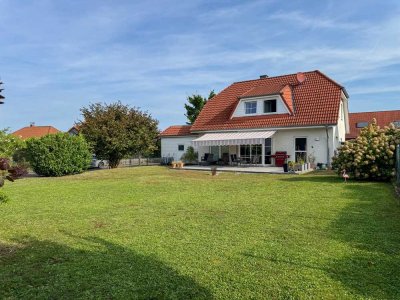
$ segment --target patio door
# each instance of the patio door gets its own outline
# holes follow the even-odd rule
[[[220,158],[219,154],[220,146],[210,146],[210,153],[214,154],[213,155],[213,157],[214,161],[218,161],[219,157]]]
[[[267,138],[266,140],[265,138],[265,143],[264,147],[265,151],[264,158],[264,164],[268,165],[271,164],[272,164],[271,156],[272,154],[272,140],[271,138]]]
[[[295,161],[298,162],[299,160],[303,160],[305,163],[307,160],[307,138],[295,138]]]

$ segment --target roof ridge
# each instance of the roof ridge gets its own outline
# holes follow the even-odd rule
[[[266,80],[274,78],[284,77],[289,76],[295,75],[299,72],[295,73],[285,74],[282,75],[272,76],[264,78],[250,79],[251,80],[236,81],[232,83],[232,84],[248,82],[262,80]],[[301,73],[310,73],[319,72],[325,76],[326,78],[327,76],[318,70],[313,70],[311,71],[306,71]]]
[[[349,111],[349,114],[357,114],[370,113],[385,112],[400,112],[400,110],[382,110],[378,111],[372,111],[356,112],[352,112],[350,113]]]
[[[32,126],[26,126],[22,128],[26,128],[39,127],[49,127],[56,128],[54,126],[50,125],[34,125]]]

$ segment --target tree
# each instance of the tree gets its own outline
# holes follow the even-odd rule
[[[107,104],[95,103],[81,109],[84,120],[79,123],[81,132],[91,144],[97,157],[108,161],[111,168],[117,168],[121,159],[130,155],[149,155],[157,149],[156,143],[159,132],[158,129],[158,121],[152,118],[150,114],[141,111],[137,108],[124,105],[119,101],[115,103]]]
[[[194,95],[188,97],[187,100],[189,104],[185,103],[185,108],[187,113],[185,115],[189,121],[189,122],[186,123],[190,125],[194,123],[203,107],[207,102],[209,100],[215,96],[216,95],[213,89],[209,94],[208,98],[202,97],[201,95],[197,94],[192,94]]]
[[[4,101],[5,97],[1,95],[1,92],[5,89],[1,88],[1,85],[4,83],[0,81],[0,104],[4,104]]]
[[[383,180],[388,180],[395,175],[395,153],[396,145],[400,143],[400,129],[398,129],[392,124],[382,129],[376,124],[375,118],[368,126],[362,129],[359,136],[354,140],[346,141],[344,145],[339,148],[339,152],[333,161],[333,167],[336,168],[339,174],[344,170],[356,179]]]

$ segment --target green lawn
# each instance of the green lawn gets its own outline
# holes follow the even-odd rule
[[[289,299],[321,298],[330,299],[356,298],[400,299],[400,209],[390,184],[382,183],[354,182],[345,183],[334,175],[327,174],[295,175],[261,175],[224,173],[214,177],[205,172],[171,170],[160,167],[139,167],[123,169],[99,171],[61,178],[30,178],[7,184],[4,190],[13,200],[0,206],[0,298],[123,298],[152,299]]]

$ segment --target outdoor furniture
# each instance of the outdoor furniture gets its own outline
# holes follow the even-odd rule
[[[252,157],[251,162],[252,165],[256,165],[259,164],[260,156],[261,155],[256,155]]]
[[[231,162],[232,166],[234,164],[239,165],[240,163],[240,159],[238,159],[236,154],[232,154],[230,155],[231,157]]]
[[[200,165],[212,165],[210,164],[214,163],[214,155],[211,153],[205,153],[204,158],[201,159]]]
[[[206,162],[208,158],[208,156],[211,154],[209,153],[205,153],[203,157],[201,157],[201,160],[199,164],[202,165],[204,161],[205,162]]]
[[[286,151],[278,151],[273,155],[270,156],[275,159],[275,166],[280,167],[282,167],[288,158],[290,158],[290,156],[289,154],[288,156]]]
[[[223,158],[219,159],[218,164],[221,165],[229,165],[229,153],[224,153],[223,152],[222,157]]]
[[[171,164],[172,168],[183,168],[184,164],[182,161],[173,161]]]

